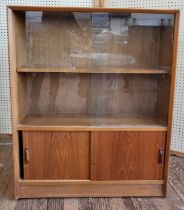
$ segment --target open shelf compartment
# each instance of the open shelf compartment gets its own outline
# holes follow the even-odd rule
[[[168,75],[146,74],[142,75],[132,74],[86,74],[64,73],[18,73],[19,83],[19,108],[21,114],[19,118],[18,129],[62,129],[82,129],[86,130],[105,129],[109,128],[123,130],[130,129],[167,130],[167,118],[169,95],[168,91],[170,76]]]
[[[18,21],[16,28],[17,34],[16,38],[17,72],[61,72],[84,73],[117,73],[166,74],[171,71],[172,59],[174,14],[157,14],[113,12],[57,12],[35,11],[28,11],[26,12],[16,12],[15,14]]]

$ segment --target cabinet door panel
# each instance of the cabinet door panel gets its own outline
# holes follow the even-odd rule
[[[159,154],[159,150],[165,147],[165,132],[133,132],[92,132],[91,147],[91,180],[156,180],[163,179],[163,167],[164,163],[159,163]]]
[[[24,163],[24,178],[27,179],[89,179],[89,132],[52,132],[24,131],[23,134]]]

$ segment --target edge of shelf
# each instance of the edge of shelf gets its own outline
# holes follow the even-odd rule
[[[95,117],[75,115],[59,116],[48,115],[44,116],[40,115],[26,115],[22,121],[17,124],[16,129],[19,130],[32,130],[37,131],[35,130],[43,131],[47,130],[50,131],[167,131],[167,125],[161,119],[136,117],[120,117],[114,116],[103,118],[105,117]]]
[[[74,68],[56,67],[48,67],[44,68],[40,67],[17,67],[17,72],[34,73],[38,72],[42,73],[46,72],[55,73],[93,73],[113,73],[136,74],[169,74],[169,69],[166,69],[142,68],[125,67],[121,68],[111,67],[104,68],[106,67],[92,68]]]
[[[95,184],[99,185],[104,184],[122,184],[126,185],[133,184],[131,185],[135,184],[139,185],[146,184],[154,185],[155,184],[164,184],[164,180],[118,180],[100,181],[82,180],[65,180],[67,179],[59,180],[28,180],[20,179],[19,182],[20,185],[28,185],[26,186],[33,185],[46,185],[44,184],[51,185],[56,185],[61,184],[65,185],[72,184],[70,185],[78,183],[79,184],[87,184],[91,185]]]
[[[127,127],[113,126],[109,127],[107,126],[101,127],[103,126],[53,126],[35,126],[19,124],[17,126],[17,130],[22,131],[167,131],[167,127],[165,126],[144,126],[137,127],[131,126]]]

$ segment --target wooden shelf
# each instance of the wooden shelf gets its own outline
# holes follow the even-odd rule
[[[18,130],[42,130],[59,131],[64,130],[73,131],[77,130],[78,131],[88,131],[97,130],[101,131],[106,130],[110,131],[114,130],[131,131],[137,130],[138,131],[167,131],[167,127],[165,123],[159,119],[154,118],[132,117],[118,117],[120,116],[114,117],[113,116],[107,117],[101,117],[74,115],[27,115],[21,122],[17,127]]]
[[[75,68],[49,67],[18,67],[17,70],[17,72],[52,72],[71,73],[112,73],[110,74],[115,73],[134,74],[167,74],[170,72],[169,69],[165,69],[149,68],[124,67],[122,68],[111,67],[104,68],[106,67],[92,68]]]

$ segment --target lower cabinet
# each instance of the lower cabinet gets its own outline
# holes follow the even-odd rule
[[[29,131],[23,131],[23,163],[24,179],[48,179],[56,179],[87,180],[97,181],[106,180],[163,180],[164,155],[165,142],[166,136],[166,132],[144,131],[112,131],[72,132],[67,132]]]
[[[155,132],[135,131],[129,132],[125,132],[92,132],[91,141],[91,180],[158,180],[163,179],[164,153],[165,142],[166,132]]]
[[[89,179],[89,154],[89,148],[90,132],[54,132],[38,131],[23,131],[23,140],[24,162],[24,179]]]

